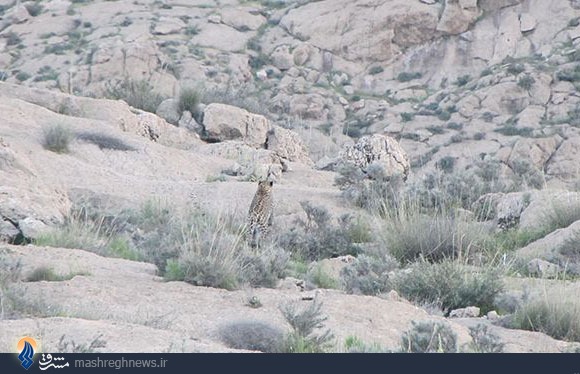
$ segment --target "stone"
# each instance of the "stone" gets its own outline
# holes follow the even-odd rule
[[[334,171],[338,163],[338,158],[332,158],[326,155],[325,155],[317,161],[315,165],[316,169],[320,170],[329,171]]]
[[[476,5],[474,8],[471,3],[465,2],[466,9],[463,7],[461,3],[454,0],[445,0],[444,10],[437,25],[437,31],[439,31],[455,35],[460,34],[468,30],[471,24],[476,20],[479,15],[479,11]]]
[[[356,144],[347,146],[340,152],[339,157],[341,162],[353,165],[359,168],[366,173],[369,166],[376,165],[382,167],[385,177],[392,177],[396,175],[401,175],[405,181],[410,171],[410,164],[408,155],[394,138],[378,134],[370,136],[364,136],[359,139]]]
[[[560,136],[558,135],[548,138],[540,138],[536,139],[532,138],[521,138],[515,143],[507,161],[508,166],[513,169],[517,169],[519,164],[523,161],[529,162],[531,166],[538,170],[544,170],[546,164],[560,145],[562,140]]]
[[[180,127],[187,129],[199,135],[201,135],[203,131],[203,126],[197,122],[197,121],[192,115],[189,111],[184,111],[177,125]]]
[[[520,29],[522,33],[527,32],[533,31],[536,27],[537,25],[537,21],[535,17],[534,17],[528,13],[523,13],[525,14],[521,14],[519,19],[520,21]]]
[[[283,71],[290,69],[294,65],[294,60],[292,54],[290,53],[290,49],[288,45],[283,45],[275,48],[270,57],[274,66],[280,70]]]
[[[161,17],[159,22],[154,23],[154,28],[153,26],[152,34],[157,35],[167,35],[180,33],[182,29],[186,26],[185,23],[178,18],[168,17]]]
[[[449,315],[449,318],[476,318],[480,316],[480,307],[470,306],[469,307],[452,310]]]
[[[296,66],[301,66],[306,64],[310,58],[311,53],[312,49],[308,44],[302,44],[298,46],[293,50],[293,61]]]
[[[552,155],[547,164],[546,171],[548,175],[557,177],[565,180],[567,179],[576,178],[578,175],[578,161],[580,158],[580,137],[575,137],[564,140]]]
[[[529,203],[529,197],[526,199],[526,194],[519,192],[505,194],[496,205],[497,212],[496,216],[498,229],[504,230],[516,227],[519,223],[521,214]]]
[[[312,161],[308,155],[308,149],[299,136],[293,131],[277,126],[273,125],[267,134],[266,145],[266,149],[274,151],[279,157],[295,162],[300,162],[308,165],[312,165]]]
[[[39,238],[42,235],[48,232],[51,229],[45,223],[37,219],[29,217],[25,218],[25,219],[18,221],[18,227],[24,238],[31,240]]]
[[[10,222],[3,219],[0,219],[0,242],[4,241],[5,242],[13,242],[20,234],[20,230],[16,227]]]
[[[561,270],[560,266],[544,260],[536,258],[529,261],[527,265],[527,269],[529,274],[533,276],[544,278],[553,278],[557,277]]]
[[[156,110],[156,114],[170,123],[174,125],[178,125],[181,117],[181,113],[179,113],[179,109],[178,100],[172,98],[162,101]]]
[[[228,7],[221,10],[221,22],[239,31],[257,30],[260,26],[266,22],[266,18],[259,14],[252,14],[245,9],[239,9],[232,7]]]
[[[264,81],[268,79],[268,74],[266,70],[265,69],[261,69],[256,72],[256,76],[259,80]]]
[[[259,148],[263,147],[267,138],[267,134],[271,127],[269,122],[264,116],[251,113],[244,109],[220,103],[213,103],[208,105],[204,110],[203,122],[204,132],[204,139],[211,142],[220,142],[228,140],[242,140],[247,144],[254,147]]]
[[[217,24],[221,24],[222,22],[222,18],[220,14],[214,13],[212,14],[210,14],[207,19],[209,23]]]
[[[493,322],[499,320],[499,316],[497,312],[494,310],[490,311],[486,314],[488,320]]]

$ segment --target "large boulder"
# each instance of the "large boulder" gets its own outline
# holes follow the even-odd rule
[[[480,13],[479,9],[477,7],[477,2],[464,0],[460,1],[456,0],[446,0],[445,2],[444,9],[438,24],[437,25],[437,30],[451,34],[458,34],[467,31],[470,25],[476,20]]]
[[[563,179],[572,178],[577,176],[578,161],[580,158],[580,137],[575,137],[564,140],[554,153],[552,157],[548,161],[546,170],[548,175],[556,176]]]
[[[228,140],[241,140],[248,145],[259,148],[263,147],[267,138],[267,134],[271,127],[270,123],[264,116],[251,113],[244,109],[224,104],[217,103],[213,103],[206,106],[204,110],[203,121],[204,130],[203,137],[206,141],[213,142],[220,142]]]
[[[376,165],[381,166],[386,176],[389,177],[397,175],[402,175],[405,181],[410,171],[410,164],[408,155],[394,138],[378,134],[361,137],[357,143],[353,145],[346,146],[339,156],[342,163],[351,164],[359,168],[364,172],[367,172],[367,168],[372,165]]]
[[[266,148],[275,152],[280,157],[295,162],[300,162],[308,165],[312,165],[312,161],[308,155],[308,150],[299,135],[292,131],[278,126],[273,126],[267,134]]]

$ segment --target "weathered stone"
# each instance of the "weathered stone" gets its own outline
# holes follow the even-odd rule
[[[170,98],[163,101],[158,107],[156,111],[156,114],[167,121],[167,122],[172,124],[177,125],[181,117],[181,113],[179,113],[179,107],[177,99]]]
[[[561,271],[559,266],[550,262],[540,259],[535,258],[529,261],[527,265],[527,270],[530,275],[539,277],[544,278],[552,278],[556,277]]]
[[[307,44],[302,44],[298,46],[293,50],[293,61],[295,65],[300,66],[301,66],[307,63],[310,57],[312,51],[312,47],[311,47]]]
[[[514,145],[512,151],[506,163],[513,169],[518,167],[516,166],[523,161],[527,161],[537,170],[544,170],[546,162],[549,160],[557,149],[561,142],[561,138],[558,136],[553,137],[535,139],[529,138],[520,138]]]
[[[176,34],[180,32],[185,27],[185,23],[178,18],[168,17],[161,17],[159,22],[154,23],[154,26],[152,32],[155,35],[165,35]]]
[[[32,218],[28,217],[24,219],[19,221],[18,222],[18,227],[24,238],[32,240],[35,239],[48,232],[51,229],[46,224],[39,220]]]
[[[410,165],[408,156],[395,139],[382,135],[377,134],[370,136],[362,136],[355,145],[346,146],[339,156],[342,162],[354,165],[359,168],[365,173],[370,165],[379,165],[387,177],[391,177],[397,175],[402,175],[405,180],[410,172]]]
[[[288,45],[283,45],[277,47],[270,56],[273,65],[277,68],[283,71],[290,69],[294,64],[294,60],[292,54],[290,53],[290,49]]]
[[[476,5],[474,8],[471,3],[464,5],[467,7],[463,8],[461,3],[454,0],[446,0],[445,3],[443,13],[437,25],[437,30],[451,34],[459,34],[468,30],[470,25],[476,20],[479,15],[479,12]]]
[[[301,162],[312,166],[312,161],[308,155],[308,151],[305,145],[297,134],[290,130],[288,130],[278,126],[274,126],[267,132],[266,148],[275,152],[279,156],[290,161]]]
[[[527,32],[533,31],[536,27],[537,26],[537,22],[536,18],[531,15],[527,13],[525,13],[520,15],[520,29],[522,33]]]
[[[452,310],[449,315],[450,318],[476,318],[480,316],[480,307],[470,306],[469,307]]]
[[[260,26],[266,22],[266,20],[264,16],[257,14],[252,14],[245,9],[239,9],[231,7],[221,9],[221,22],[240,31],[257,30]]]
[[[496,321],[500,318],[499,317],[498,313],[494,310],[490,311],[489,311],[486,316],[489,321]]]
[[[546,171],[548,175],[555,176],[564,179],[574,178],[578,176],[578,161],[580,158],[580,137],[575,137],[564,140],[551,157],[547,165]]]
[[[266,141],[267,133],[270,128],[270,122],[263,116],[251,113],[244,109],[224,104],[216,103],[207,105],[204,111],[203,124],[205,131],[203,136],[206,140],[214,142],[219,142],[227,140],[243,140],[246,144],[256,147],[263,147]]]
[[[515,227],[519,224],[521,214],[529,203],[529,196],[524,193],[517,192],[515,193],[509,193],[503,196],[499,201],[496,208],[497,210],[497,227],[503,230]]]
[[[2,219],[0,217],[0,241],[11,242],[15,239],[17,238],[21,231],[10,222]]]

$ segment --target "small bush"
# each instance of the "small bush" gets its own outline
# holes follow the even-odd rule
[[[101,339],[103,335],[102,334],[95,337],[92,341],[87,344],[78,344],[72,339],[65,340],[65,335],[62,335],[58,343],[56,351],[64,353],[96,353],[98,348],[105,348],[107,344],[106,340]]]
[[[509,327],[514,328],[542,332],[556,339],[563,340],[580,342],[580,303],[577,298],[556,293],[549,293],[542,297],[535,297],[525,301],[515,313]]]
[[[404,113],[400,113],[401,118],[403,122],[409,122],[413,120],[414,118],[414,114],[412,113],[406,112],[402,112]]]
[[[440,169],[446,173],[452,173],[455,165],[455,157],[449,156],[445,156],[438,161],[436,165]]]
[[[402,352],[415,353],[453,353],[457,352],[457,336],[446,322],[434,321],[412,321],[412,327],[402,335],[401,348]]]
[[[389,353],[390,351],[376,343],[372,344],[367,344],[362,340],[355,336],[350,335],[345,339],[344,348],[347,353]]]
[[[350,293],[369,295],[377,295],[381,293],[387,292],[392,289],[388,273],[398,268],[396,260],[388,256],[378,257],[361,254],[357,257],[355,261],[341,270],[341,277],[343,281],[345,290]]]
[[[155,93],[154,88],[148,81],[144,80],[137,81],[126,78],[125,79],[114,84],[108,85],[106,94],[107,98],[118,100],[124,100],[129,105],[136,108],[153,113],[155,113],[160,103],[164,100],[163,96]]]
[[[9,46],[17,45],[21,43],[22,41],[22,39],[20,37],[16,32],[11,31],[6,33],[2,36],[6,39],[6,45]]]
[[[517,75],[525,71],[525,69],[524,65],[517,63],[512,63],[508,65],[507,70],[508,73],[513,75]]]
[[[243,321],[232,322],[220,328],[219,331],[220,340],[229,348],[258,351],[266,353],[277,353],[283,351],[284,341],[284,333],[281,329],[264,322],[247,320]]]
[[[503,353],[503,351],[505,344],[501,342],[500,338],[496,335],[488,331],[488,326],[480,323],[475,326],[469,327],[470,335],[473,341],[469,343],[469,347],[472,352],[479,353]]]
[[[465,86],[471,80],[471,76],[469,75],[465,75],[458,77],[455,83],[458,87]]]
[[[486,133],[482,132],[477,132],[479,133],[475,133],[473,137],[473,140],[479,141],[480,140],[484,140],[486,136]]]
[[[322,303],[314,299],[307,307],[300,309],[296,302],[291,303],[287,303],[281,306],[280,309],[285,319],[292,328],[293,332],[287,336],[284,346],[284,352],[291,353],[323,353],[327,348],[330,342],[334,337],[330,330],[326,330],[318,334],[314,333],[318,330],[322,329],[327,318],[321,314]]]
[[[480,77],[482,77],[487,76],[492,74],[492,70],[489,68],[487,68],[483,70],[482,71],[480,75]]]
[[[69,145],[72,138],[72,134],[68,129],[62,125],[58,124],[50,127],[44,130],[43,139],[43,147],[48,150],[58,153],[69,153]]]
[[[382,73],[384,71],[383,67],[379,66],[374,66],[369,69],[369,73],[370,75],[374,75]]]
[[[570,28],[576,27],[580,25],[580,19],[579,17],[575,17],[575,18],[570,19],[568,23],[568,27],[572,27]]]
[[[451,114],[447,111],[443,110],[438,114],[438,118],[443,121],[447,121],[451,118]]]
[[[180,113],[188,111],[192,114],[197,114],[197,109],[199,102],[199,94],[196,89],[190,88],[186,88],[181,90],[178,102],[178,108]]]
[[[15,76],[16,79],[21,82],[28,80],[31,76],[31,75],[25,72],[19,71]]]
[[[317,288],[326,289],[338,289],[338,281],[325,272],[323,267],[320,265],[316,265],[310,269],[307,275],[308,280],[314,284]]]
[[[506,136],[517,136],[528,137],[532,135],[533,129],[529,127],[518,127],[510,124],[494,129],[494,132],[496,132]]]
[[[446,126],[448,129],[455,130],[459,131],[460,130],[463,128],[463,124],[458,123],[454,122],[449,122]]]
[[[519,78],[517,83],[519,87],[520,87],[525,90],[530,90],[534,84],[535,83],[535,79],[529,74],[525,74]]]
[[[135,151],[135,148],[128,145],[121,140],[117,138],[107,135],[103,134],[86,132],[83,132],[76,135],[76,139],[96,145],[101,149],[105,149],[121,151]]]
[[[479,306],[484,313],[493,309],[494,297],[503,290],[503,284],[498,270],[492,268],[476,269],[468,268],[456,262],[447,260],[440,263],[431,264],[426,262],[421,262],[411,267],[412,272],[400,274],[395,279],[396,290],[404,297],[419,303],[438,304],[448,314],[451,310],[471,306]]]
[[[186,27],[185,32],[185,34],[189,36],[193,36],[199,34],[200,30],[198,26],[197,25],[194,25]]]
[[[397,79],[400,82],[407,82],[416,79],[418,79],[422,77],[422,74],[418,72],[403,72],[398,74]]]

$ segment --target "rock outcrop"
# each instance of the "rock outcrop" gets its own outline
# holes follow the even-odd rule
[[[371,136],[365,136],[359,139],[357,143],[347,147],[341,152],[340,157],[342,162],[356,166],[366,173],[369,166],[376,165],[381,167],[386,177],[390,177],[400,175],[406,180],[410,171],[410,162],[407,154],[395,139],[382,135],[376,134]]]

